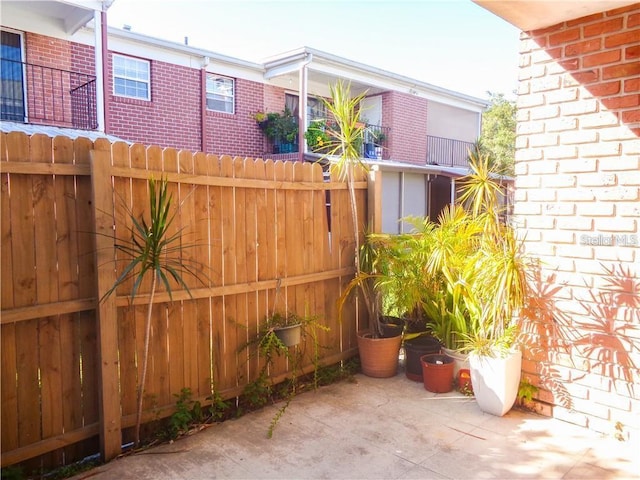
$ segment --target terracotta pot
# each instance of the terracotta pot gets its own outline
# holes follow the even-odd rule
[[[420,358],[423,370],[423,381],[425,389],[431,392],[438,393],[445,393],[453,390],[453,379],[454,359],[444,354],[427,354]]]
[[[372,338],[371,332],[366,331],[358,333],[357,337],[362,373],[368,376],[378,378],[385,378],[394,376],[397,372],[398,364],[399,351],[402,339],[402,335],[386,338]]]

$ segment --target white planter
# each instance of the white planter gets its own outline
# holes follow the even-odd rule
[[[445,354],[454,359],[454,379],[458,380],[457,379],[459,370],[464,369],[470,369],[470,367],[468,359],[468,355],[466,354],[459,353],[454,350],[446,348],[442,348],[442,350]]]
[[[515,402],[517,396],[521,374],[522,354],[521,350],[514,350],[504,358],[496,358],[471,354],[469,356],[471,379],[473,391],[478,405],[482,411],[498,416],[502,416],[510,410]]]

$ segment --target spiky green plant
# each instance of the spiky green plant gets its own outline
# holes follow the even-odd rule
[[[469,159],[472,172],[465,180],[461,200],[468,205],[470,218],[480,230],[477,253],[468,265],[469,274],[472,279],[470,291],[466,299],[467,307],[477,323],[477,330],[465,334],[466,348],[484,354],[493,347],[496,353],[504,352],[516,339],[515,316],[524,305],[528,293],[527,274],[531,269],[533,262],[523,254],[522,239],[518,238],[514,229],[502,219],[504,210],[500,202],[502,191],[498,176],[491,166],[489,156],[480,154],[472,154]]]
[[[334,156],[337,160],[332,164],[331,168],[338,173],[340,179],[347,182],[349,192],[355,248],[354,252],[356,275],[356,282],[352,285],[361,288],[363,299],[369,315],[371,332],[375,338],[382,334],[382,327],[378,319],[379,307],[374,290],[371,285],[371,271],[365,273],[361,258],[360,231],[362,226],[358,223],[358,210],[355,189],[355,177],[357,168],[361,168],[366,171],[367,167],[360,155],[360,149],[363,142],[365,130],[360,118],[360,102],[365,98],[366,92],[356,96],[351,95],[350,83],[345,83],[341,80],[334,85],[330,85],[330,100],[322,99],[327,109],[335,122],[335,127],[328,127],[326,132],[331,139],[331,144],[328,148],[327,156]],[[344,296],[339,302],[340,307],[344,304]]]
[[[190,289],[182,278],[185,273],[199,279],[198,274],[193,266],[181,258],[180,254],[187,246],[181,243],[181,230],[171,233],[170,228],[175,218],[177,210],[172,211],[172,196],[168,191],[167,179],[155,180],[151,177],[148,181],[149,201],[149,215],[148,220],[143,216],[136,218],[131,211],[129,214],[132,225],[129,239],[116,241],[115,248],[130,260],[110,289],[104,294],[103,299],[114,293],[118,287],[133,278],[134,281],[130,297],[135,298],[144,279],[150,276],[151,281],[146,318],[142,369],[137,391],[137,406],[135,436],[135,445],[139,446],[142,409],[148,364],[150,336],[154,297],[160,281],[172,301],[172,289],[170,279],[172,279],[191,296]]]

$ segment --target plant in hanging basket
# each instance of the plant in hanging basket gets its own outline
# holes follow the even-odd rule
[[[273,334],[286,347],[290,347],[300,343],[302,327],[303,321],[308,323],[311,319],[300,318],[295,314],[291,314],[284,316],[279,313],[274,313],[266,318],[263,335],[268,335]]]

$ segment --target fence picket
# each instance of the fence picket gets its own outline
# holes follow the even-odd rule
[[[222,354],[220,360],[221,370],[221,389],[232,389],[238,385],[238,353],[235,346],[239,345],[236,321],[237,317],[236,300],[235,295],[227,295],[222,298],[222,307],[218,320],[222,327],[222,336],[219,340],[219,346]],[[222,243],[222,275],[223,285],[230,285],[236,283],[235,261],[236,253],[236,229],[235,220],[237,216],[235,209],[234,191],[230,188],[222,188],[220,200],[221,219],[220,226],[220,232]],[[234,169],[232,157],[222,156],[220,160],[220,167],[221,177],[232,178]]]

